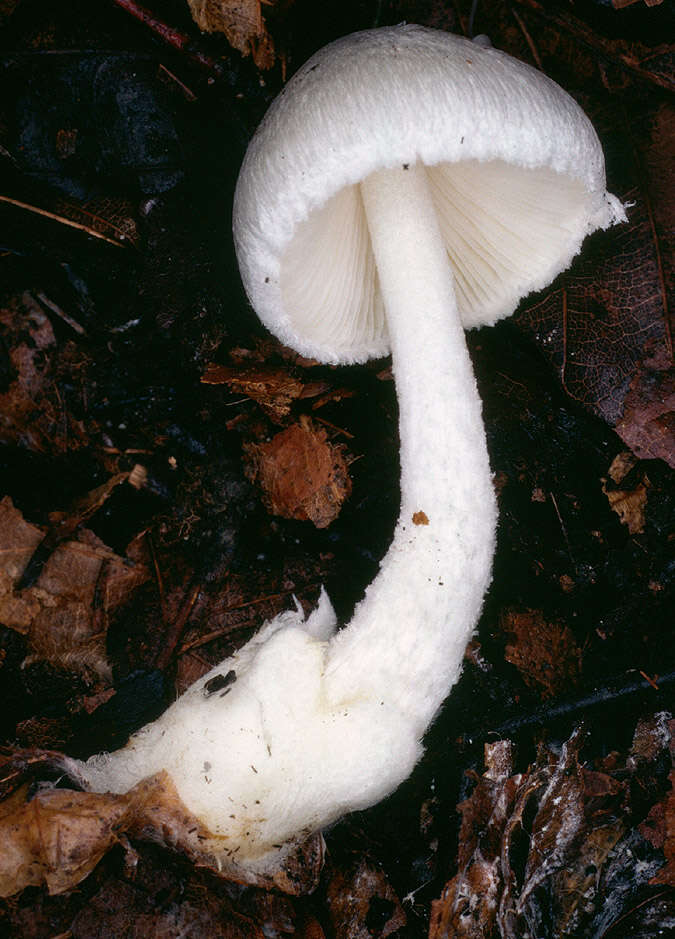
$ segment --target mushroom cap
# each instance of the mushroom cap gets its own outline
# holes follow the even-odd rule
[[[330,363],[360,362],[389,353],[385,316],[358,183],[376,170],[424,162],[454,276],[458,309],[465,328],[493,323],[512,313],[523,296],[543,287],[568,266],[587,234],[626,218],[620,202],[605,191],[604,157],[595,130],[575,100],[541,72],[501,52],[447,33],[412,24],[353,33],[321,49],[294,75],[270,107],[249,145],[236,188],[233,219],[236,250],[245,290],[262,321],[281,341],[303,354]]]

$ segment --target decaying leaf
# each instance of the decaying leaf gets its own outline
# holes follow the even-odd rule
[[[429,939],[445,939],[453,936],[477,939],[493,936],[502,884],[501,865],[501,849],[503,833],[508,819],[513,811],[517,792],[522,779],[522,775],[512,776],[512,760],[510,741],[499,741],[485,746],[485,759],[486,771],[479,780],[471,796],[457,807],[462,817],[459,839],[458,862],[458,873],[445,887],[439,900],[432,903]]]
[[[266,28],[261,9],[261,0],[187,0],[194,20],[203,32],[223,32],[232,46],[243,55],[251,55],[257,67],[261,69],[268,69],[274,64],[275,58],[274,43]]]
[[[646,789],[662,786],[663,755],[672,745],[673,723],[663,711],[637,726],[632,747],[622,761],[616,752],[600,763],[609,770],[593,769],[581,761],[579,752],[585,734],[577,729],[557,754],[541,747],[535,764],[520,774],[513,774],[510,741],[502,741],[485,746],[486,769],[469,797],[457,807],[462,819],[458,842],[457,872],[432,907],[430,939],[450,939],[454,937],[520,939],[525,936],[575,937],[581,935],[602,935],[616,922],[621,922],[633,904],[633,892],[650,884],[672,883],[675,845],[672,790],[643,833],[666,857],[668,864],[659,871],[659,859],[634,830],[629,832],[626,806],[635,791],[638,803]],[[638,864],[637,855],[644,855],[644,863]]]
[[[626,525],[631,535],[644,532],[645,518],[645,511],[650,483],[646,474],[642,473],[627,486],[621,484],[629,480],[629,475],[637,465],[638,461],[630,451],[623,451],[614,458],[608,470],[609,479],[602,479],[602,488],[613,511],[618,515],[621,522]]]
[[[373,936],[388,937],[406,926],[406,915],[394,890],[383,871],[363,856],[351,867],[334,869],[330,874],[326,898],[333,934],[337,936],[348,936],[352,939],[369,939]]]
[[[503,630],[516,638],[506,646],[505,659],[517,667],[523,679],[528,686],[539,690],[544,698],[553,696],[577,682],[581,671],[581,652],[570,629],[561,623],[548,622],[541,611],[534,610],[522,611],[508,610],[503,613],[501,623]]]
[[[247,476],[261,486],[264,500],[270,512],[288,518],[311,521],[319,528],[327,527],[338,515],[343,502],[351,493],[351,482],[343,447],[329,443],[325,430],[316,426],[303,415],[299,422],[275,435],[268,443],[244,445],[248,461]]]
[[[105,853],[126,834],[183,851],[192,861],[230,878],[297,895],[315,888],[323,862],[323,842],[320,835],[314,836],[288,855],[278,872],[252,879],[249,872],[243,877],[234,860],[228,864],[226,844],[202,825],[183,805],[168,774],[163,771],[138,784],[126,794],[97,794],[45,787],[27,802],[27,786],[17,790],[0,805],[0,840],[4,847],[0,855],[0,896],[9,896],[31,885],[45,885],[50,893],[60,893],[71,889],[87,876]]]
[[[74,539],[63,542],[49,555],[35,584],[21,591],[18,587],[27,564],[44,537],[44,532],[24,519],[8,496],[0,501],[0,620],[6,626],[28,636],[33,657],[67,665],[78,670],[91,670],[103,677],[110,675],[106,652],[106,632],[108,620],[117,608],[128,602],[134,591],[149,578],[149,571],[142,564],[130,565],[103,544],[91,531],[81,530]]]
[[[440,899],[433,904],[430,939],[455,936],[476,939],[498,935],[515,939],[524,935],[538,935],[538,905],[533,902],[536,890],[567,866],[577,839],[584,826],[583,791],[578,755],[580,736],[577,732],[563,747],[558,758],[542,750],[535,765],[524,774],[512,775],[510,743],[504,740],[486,747],[486,770],[469,799],[458,807],[462,814],[458,873],[446,887]],[[525,866],[517,862],[525,830],[530,834]],[[533,819],[526,825],[524,818],[527,813]]]
[[[624,402],[623,415],[616,426],[617,433],[636,455],[642,459],[661,458],[666,460],[671,466],[675,465],[675,371],[668,356],[662,351],[659,359],[646,361],[631,382]]]

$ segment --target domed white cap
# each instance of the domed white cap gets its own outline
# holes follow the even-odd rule
[[[503,53],[450,34],[411,24],[356,33],[323,48],[297,72],[269,109],[250,144],[237,185],[234,207],[235,244],[245,290],[262,321],[281,341],[305,355],[333,363],[363,361],[389,352],[384,311],[358,183],[375,170],[424,162],[454,277],[459,311],[465,327],[489,324],[512,313],[523,295],[543,287],[568,266],[587,234],[626,218],[621,203],[606,192],[603,152],[590,121],[572,98],[542,73]]]

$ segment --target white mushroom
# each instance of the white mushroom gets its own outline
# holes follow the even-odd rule
[[[422,737],[459,674],[465,645],[477,622],[490,576],[495,534],[496,510],[479,398],[462,330],[508,317],[522,296],[548,284],[574,257],[587,233],[625,219],[622,205],[606,192],[602,150],[591,124],[574,101],[545,75],[495,50],[445,33],[413,25],[355,33],[319,51],[292,79],[270,109],[249,146],[239,180],[233,209],[236,247],[244,284],[252,303],[269,329],[295,350],[329,363],[359,362],[391,352],[400,410],[401,506],[393,542],[350,623],[339,632],[326,594],[306,622],[300,611],[285,613],[264,627],[242,650],[197,682],[160,719],[137,734],[121,752],[89,761],[81,772],[91,788],[124,791],[145,776],[166,768],[184,804],[206,825],[245,874],[273,870],[291,841],[325,826],[347,812],[373,804],[395,789],[409,774],[422,753]]]

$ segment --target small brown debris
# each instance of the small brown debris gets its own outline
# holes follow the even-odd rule
[[[343,447],[330,443],[326,432],[303,416],[300,420],[265,443],[244,445],[248,460],[247,475],[261,486],[264,501],[271,513],[287,518],[312,521],[318,529],[327,527],[338,515],[343,502],[351,493],[351,481]]]
[[[287,416],[294,401],[303,395],[305,386],[286,369],[262,365],[235,368],[211,363],[200,380],[205,384],[227,384],[233,392],[245,395],[258,403],[272,420],[278,421]]]
[[[421,510],[414,512],[412,517],[412,521],[416,526],[425,525],[429,525],[429,519],[425,512]]]

